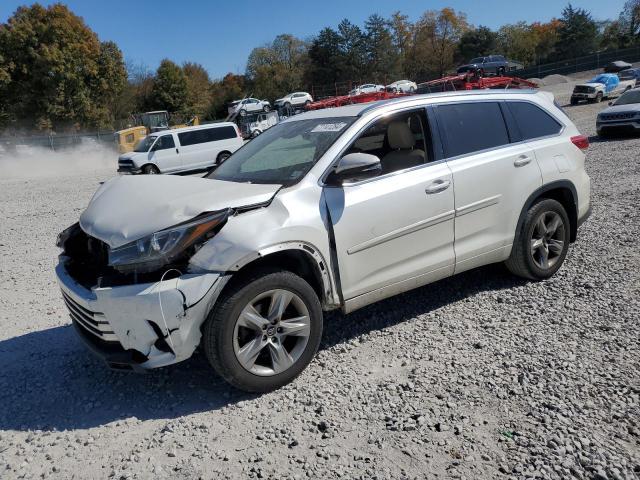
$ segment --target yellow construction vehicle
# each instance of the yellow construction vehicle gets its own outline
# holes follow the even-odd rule
[[[190,121],[183,123],[170,126],[171,115],[166,111],[155,111],[132,115],[132,122],[133,126],[120,130],[115,133],[115,138],[119,153],[125,153],[133,151],[134,147],[139,140],[151,133],[172,128],[180,128],[188,126],[196,126],[200,124],[198,116],[194,116]]]

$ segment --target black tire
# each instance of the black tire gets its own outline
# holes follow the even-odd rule
[[[603,94],[600,92],[598,92],[595,99],[595,103],[599,103],[602,102],[603,98]]]
[[[497,76],[504,76],[505,72],[505,68],[503,67],[499,67],[496,72]]]
[[[216,160],[216,164],[219,165],[221,164],[228,159],[231,155],[229,152],[222,152],[217,156]]]
[[[270,106],[268,105],[264,105],[263,107],[263,111],[266,113],[268,113],[270,110]]]
[[[574,106],[578,104],[578,100],[574,98],[571,98],[570,103],[573,107]]]
[[[148,174],[146,175],[153,174],[159,174],[160,172],[158,168],[154,165],[150,164],[143,166],[142,173],[144,174]]]
[[[252,139],[257,137],[258,136],[262,133],[258,128],[251,133],[251,137]]]
[[[236,388],[250,392],[268,392],[281,387],[292,381],[303,371],[313,358],[319,346],[322,334],[323,320],[321,304],[314,290],[305,280],[289,271],[258,270],[242,278],[232,280],[227,289],[223,292],[206,320],[203,330],[202,344],[208,360],[219,375]],[[295,293],[304,303],[308,310],[310,319],[310,336],[302,354],[292,366],[280,373],[269,376],[257,375],[242,367],[234,352],[234,331],[236,320],[249,301],[257,296],[272,289],[284,289]]]
[[[312,103],[310,100],[306,100],[304,104],[305,108],[306,107]]]
[[[247,113],[245,109],[242,109],[239,111],[239,115],[242,117],[246,116]]]
[[[570,224],[568,216],[564,208],[557,200],[541,198],[532,205],[527,212],[520,228],[516,233],[511,254],[509,258],[505,263],[510,272],[521,277],[532,280],[542,280],[551,277],[561,266],[566,256],[570,240]],[[535,260],[531,244],[533,236],[536,231],[536,225],[542,216],[551,212],[557,214],[563,223],[558,228],[562,228],[563,242],[561,254],[554,258],[554,263],[547,268],[541,268]]]

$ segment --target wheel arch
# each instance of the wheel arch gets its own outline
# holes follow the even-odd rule
[[[570,224],[570,241],[574,242],[577,236],[578,220],[578,199],[576,187],[573,183],[567,180],[562,180],[549,183],[539,188],[530,195],[524,205],[521,211],[516,228],[516,232],[520,231],[527,212],[536,201],[542,198],[552,199],[558,201],[565,209],[569,218]]]
[[[310,284],[318,296],[325,311],[341,307],[336,301],[336,297],[330,273],[330,266],[317,249],[305,242],[287,242],[262,249],[252,256],[234,264],[233,270],[230,272],[235,279],[244,277],[257,269],[262,269],[272,267],[290,271],[298,275]]]

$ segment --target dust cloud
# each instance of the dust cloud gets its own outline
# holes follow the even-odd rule
[[[66,176],[75,173],[87,173],[99,170],[111,169],[115,172],[117,165],[118,154],[114,148],[110,148],[97,142],[89,142],[55,151],[46,148],[26,146],[19,146],[13,150],[4,150],[0,148],[0,179],[17,178],[52,177],[62,175]]]

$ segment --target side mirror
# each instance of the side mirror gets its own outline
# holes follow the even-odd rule
[[[341,185],[346,182],[353,181],[358,181],[378,176],[382,170],[380,159],[374,155],[363,153],[350,153],[341,158],[338,164],[328,178],[328,183],[336,185]]]

